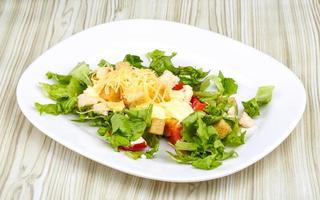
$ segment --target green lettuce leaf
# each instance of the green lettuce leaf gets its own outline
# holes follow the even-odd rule
[[[241,132],[240,128],[237,124],[233,129],[230,134],[228,134],[226,138],[222,139],[224,140],[222,141],[225,146],[236,147],[241,145],[245,143],[245,132]]]
[[[145,151],[145,155],[147,159],[149,159],[153,158],[155,153],[159,150],[160,140],[159,136],[153,134],[145,133],[143,136],[143,137],[146,141],[148,145],[150,148],[146,153]]]
[[[131,118],[139,119],[145,121],[149,127],[151,123],[151,117],[153,105],[151,103],[148,107],[144,108],[134,108],[126,109],[124,112]]]
[[[255,98],[256,98],[258,105],[260,106],[268,104],[271,100],[272,98],[272,94],[274,87],[275,86],[263,86],[259,87]]]
[[[256,99],[257,98],[255,98],[251,99],[252,100],[242,102],[243,108],[244,106],[244,111],[251,117],[255,117],[260,115],[260,111],[258,103]]]
[[[220,92],[224,95],[230,96],[231,95],[236,93],[238,88],[238,86],[234,79],[226,77],[225,78],[221,71],[219,71],[219,75],[217,76],[212,76],[212,80],[213,79],[216,86],[219,92]]]
[[[90,74],[90,70],[89,65],[83,62],[81,62],[71,71],[69,75],[70,75],[81,83],[86,85],[87,86],[91,85],[92,83],[91,84]]]
[[[154,70],[159,76],[162,75],[165,70],[167,70],[171,72],[175,75],[179,77],[181,82],[188,85],[192,86],[194,89],[199,90],[200,84],[202,83],[202,79],[206,77],[207,76],[209,72],[205,72],[201,69],[196,69],[193,67],[189,66],[185,66],[175,67],[172,62],[171,59],[177,54],[173,52],[170,56],[166,56],[164,51],[156,50],[153,51],[146,54],[147,58],[151,61],[150,66],[150,68]]]
[[[72,97],[65,100],[58,101],[57,103],[53,104],[45,104],[35,103],[35,105],[36,109],[41,113],[39,114],[46,113],[54,115],[65,114],[74,113],[77,105],[77,99],[76,97]]]
[[[120,135],[114,134],[111,135],[107,134],[105,135],[104,136],[104,137],[116,151],[120,151],[118,149],[119,146],[129,146],[130,144],[130,140],[129,140],[125,137]]]
[[[111,118],[110,123],[111,121],[112,130],[112,134],[120,135],[126,138],[130,141],[133,141],[139,139],[143,134],[147,126],[146,122],[139,120],[131,120],[126,116],[122,114],[116,113]]]
[[[193,166],[200,169],[208,170],[216,168],[222,164],[221,162],[217,161],[216,161],[215,157],[217,156],[215,155],[211,155],[204,158],[200,159],[199,159],[195,161],[192,162],[192,166]]]
[[[133,66],[137,68],[146,68],[146,67],[142,65],[143,60],[141,60],[141,58],[139,56],[135,55],[127,54],[123,60],[124,61],[128,62]]]
[[[135,160],[140,159],[138,158],[142,158],[141,157],[144,153],[140,151],[125,151],[125,155]]]
[[[170,71],[174,74],[178,74],[179,70],[180,69],[175,68],[174,64],[173,66],[171,59],[177,54],[175,52],[170,55],[171,56],[166,56],[164,51],[161,51],[156,49],[156,50],[153,51],[146,54],[146,56],[151,62],[149,67],[156,72],[159,76],[162,75],[165,70],[169,70]]]
[[[61,84],[68,84],[70,82],[71,76],[69,75],[63,75],[51,72],[47,72],[46,75],[48,79],[52,79]]]
[[[178,140],[175,145],[175,148],[178,150],[193,151],[197,150],[198,146],[196,143],[185,142]]]

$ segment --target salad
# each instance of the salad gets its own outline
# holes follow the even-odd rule
[[[221,165],[223,160],[238,156],[234,148],[245,143],[245,129],[254,126],[254,119],[260,115],[260,109],[271,101],[274,86],[263,86],[257,89],[256,96],[242,103],[244,109],[240,112],[234,95],[238,91],[238,86],[235,80],[229,77],[225,77],[222,72],[214,75],[201,69],[190,66],[176,66],[171,62],[176,53],[167,56],[164,51],[155,50],[146,54],[150,62],[148,66],[144,64],[140,57],[136,55],[127,54],[122,61],[112,64],[102,58],[95,70],[90,68],[88,64],[81,62],[67,76],[51,72],[46,73],[47,78],[53,80],[54,84],[39,83],[46,96],[55,102],[48,104],[35,103],[35,108],[40,112],[54,115],[71,114],[75,116],[74,122],[85,123],[97,127],[97,133],[112,146],[115,151],[121,152],[134,159],[144,158],[149,159],[154,158],[159,148],[159,143],[161,139],[167,140],[172,147],[172,151],[168,151],[168,156],[179,163],[190,164],[196,168],[208,170],[213,169]]]

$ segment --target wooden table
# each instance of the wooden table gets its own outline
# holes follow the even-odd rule
[[[75,1],[24,0],[26,1],[0,0],[0,152],[0,199],[160,199],[313,199],[320,199],[320,103],[319,99],[320,69],[320,1],[294,0],[241,0],[173,1],[169,0],[165,1],[148,0],[142,1]],[[286,65],[302,80],[307,92],[307,106],[303,118],[290,136],[273,152],[257,163],[235,174],[215,180],[205,182],[186,184],[169,183],[149,180],[125,174],[92,161],[66,148],[47,137],[29,123],[19,110],[16,100],[15,89],[20,76],[29,64],[45,51],[60,41],[80,31],[101,23],[131,18],[148,18],[170,20],[193,25],[225,35],[254,47],[272,56]]]

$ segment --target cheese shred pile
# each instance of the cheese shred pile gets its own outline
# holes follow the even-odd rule
[[[112,67],[100,68],[92,79],[94,90],[98,93],[100,97],[107,101],[116,102],[123,101],[127,107],[140,106],[147,105],[151,103],[158,103],[165,102],[170,100],[170,95],[169,95],[171,88],[168,88],[167,84],[160,80],[152,70],[148,69],[143,69],[133,68],[129,63],[125,62],[118,62],[113,69]]]

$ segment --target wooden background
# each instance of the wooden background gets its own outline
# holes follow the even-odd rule
[[[320,119],[319,87],[320,81],[320,43],[319,39],[320,29],[320,1],[294,0],[241,0],[236,1],[226,0],[175,1],[171,0],[161,1],[152,0],[138,1],[106,1],[92,0],[85,1],[59,0],[55,1],[43,0],[0,0],[0,199],[160,199],[320,199]],[[286,65],[302,80],[307,92],[307,106],[303,118],[288,139],[269,155],[255,164],[235,174],[219,179],[205,182],[188,184],[167,183],[139,178],[122,173],[94,162],[71,151],[47,137],[31,125],[18,108],[15,95],[16,86],[20,76],[26,67],[41,54],[55,44],[73,34],[95,25],[111,21],[130,18],[148,18],[169,20],[189,24],[220,33],[254,47],[272,56]]]

